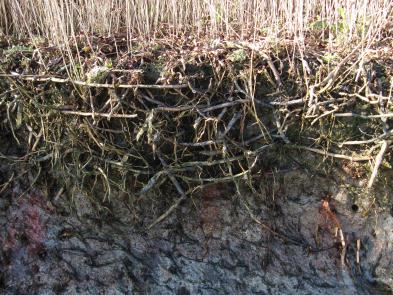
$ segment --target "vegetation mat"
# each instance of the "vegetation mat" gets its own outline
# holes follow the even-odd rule
[[[360,162],[369,179],[365,186],[371,189],[376,182],[387,183],[382,174],[391,168],[392,108],[393,75],[392,44],[390,38],[363,49],[362,43],[350,50],[344,48],[335,52],[328,51],[325,43],[316,38],[308,40],[309,48],[299,50],[296,44],[289,42],[267,49],[263,41],[243,42],[218,41],[204,42],[193,39],[159,40],[150,43],[137,40],[133,41],[131,51],[125,36],[107,38],[94,36],[85,41],[75,39],[63,48],[51,46],[42,41],[33,47],[26,41],[2,40],[0,54],[0,80],[1,160],[10,168],[1,176],[2,190],[18,175],[13,168],[23,164],[34,185],[44,181],[47,173],[55,177],[59,187],[85,192],[97,204],[108,201],[120,193],[127,195],[134,203],[154,191],[157,197],[177,192],[180,196],[167,211],[150,226],[161,221],[192,193],[212,183],[230,183],[237,191],[244,186],[257,194],[260,186],[260,176],[277,169],[285,169],[285,159],[295,159],[298,152],[319,154],[321,161],[343,160],[351,164]]]

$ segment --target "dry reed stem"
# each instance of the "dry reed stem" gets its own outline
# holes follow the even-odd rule
[[[132,85],[126,84],[112,84],[92,83],[69,79],[71,78],[61,78],[44,76],[34,75],[23,75],[15,73],[10,74],[0,74],[0,77],[16,78],[21,79],[26,81],[41,82],[66,83],[94,88],[119,89],[117,88],[130,89],[178,89],[189,88],[188,84],[170,85],[152,85],[136,84]]]
[[[323,34],[322,38],[327,39],[337,37],[335,41],[347,46],[359,38],[370,42],[388,22],[392,7],[391,1],[381,1],[367,0],[351,1],[339,0],[335,1],[307,0],[300,2],[289,0],[276,1],[242,0],[185,0],[181,1],[163,0],[132,0],[128,1],[114,0],[105,0],[98,3],[93,0],[74,1],[70,0],[61,1],[29,0],[18,1],[4,0],[0,6],[0,32],[22,36],[38,35],[60,44],[69,39],[99,34],[106,36],[121,32],[129,43],[136,37],[154,39],[165,34],[172,36],[181,36],[186,33],[199,37],[207,36],[212,39],[220,38],[242,40],[255,36],[265,36],[270,44],[276,40],[289,38],[298,43],[301,49],[304,45],[304,38],[310,30],[317,28],[327,30],[329,34]]]
[[[348,160],[352,162],[357,162],[368,161],[372,159],[372,157],[370,156],[351,156],[340,154],[333,153],[326,151],[314,148],[306,147],[308,146],[294,145],[287,145],[292,148],[297,148],[309,151],[326,156],[332,157],[334,158]]]
[[[63,114],[70,115],[74,115],[86,117],[95,117],[114,118],[136,118],[139,116],[136,114],[116,114],[106,113],[90,112],[86,112],[67,110],[57,109],[56,111]]]

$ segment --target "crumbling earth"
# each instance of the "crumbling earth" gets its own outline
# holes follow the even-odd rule
[[[2,194],[0,201],[1,247],[0,264],[1,278],[0,289],[2,294],[390,294],[393,283],[393,216],[389,213],[375,210],[366,216],[363,210],[357,210],[348,189],[337,184],[338,179],[313,175],[303,169],[295,168],[272,175],[261,175],[261,182],[267,188],[257,195],[246,192],[239,194],[225,185],[211,185],[197,192],[166,219],[150,230],[146,230],[147,226],[166,210],[177,197],[175,193],[157,206],[156,199],[147,197],[140,200],[138,206],[130,207],[126,198],[115,198],[105,205],[106,210],[97,210],[86,197],[76,193],[73,198],[61,190],[58,195],[45,198],[39,190],[27,190],[17,185]],[[346,247],[345,264],[341,264],[342,247],[334,232],[335,223],[323,212],[322,202],[328,202],[330,211],[341,224],[345,237]],[[355,261],[358,252],[359,264]]]

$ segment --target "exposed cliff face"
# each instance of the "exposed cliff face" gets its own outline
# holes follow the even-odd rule
[[[153,198],[142,199],[137,207],[129,208],[127,200],[115,199],[100,214],[85,197],[76,194],[72,203],[65,193],[46,199],[38,192],[29,192],[21,196],[22,188],[14,187],[12,192],[3,193],[1,200],[1,289],[4,294],[389,294],[389,288],[392,284],[393,230],[393,217],[387,213],[371,214],[367,217],[353,211],[353,201],[348,189],[340,188],[336,178],[313,176],[301,169],[291,169],[277,174],[275,186],[271,175],[265,175],[261,180],[267,194],[254,195],[245,191],[241,196],[225,186],[211,186],[197,192],[166,219],[147,232],[145,227],[169,207],[177,195],[169,196],[166,204]],[[345,262],[342,266],[340,239],[335,237],[335,222],[326,213],[321,205],[327,193],[332,195],[328,201],[331,213],[339,221],[345,236],[346,248]],[[356,263],[357,251],[360,256],[360,264]],[[359,252],[356,240],[360,240]]]

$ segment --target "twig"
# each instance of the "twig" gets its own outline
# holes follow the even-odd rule
[[[244,159],[245,156],[243,155],[235,157],[229,158],[228,158],[212,161],[202,161],[186,162],[179,165],[179,168],[182,169],[191,167],[195,167],[208,166],[208,167],[221,164],[225,164],[226,163]],[[173,167],[173,171],[175,171],[177,170],[176,166],[174,169]]]
[[[166,212],[159,217],[152,223],[148,226],[148,229],[150,229],[162,221],[167,217],[185,200],[187,196],[186,194],[177,180],[169,170],[167,174],[171,181],[175,186],[176,190],[178,191],[181,196]],[[162,156],[159,150],[156,151],[157,155],[159,158],[164,168],[168,168],[168,166],[166,162]]]
[[[393,117],[393,113],[382,114],[376,115],[363,115],[354,113],[350,112],[352,113],[338,113],[333,116],[338,117],[358,117],[364,119],[373,119],[384,118],[388,118]]]
[[[359,141],[349,141],[343,142],[337,145],[340,147],[346,145],[358,145],[372,143],[380,140],[389,136],[393,134],[393,129],[391,129],[384,133],[382,134],[377,137],[367,140]]]
[[[333,106],[333,109],[329,111],[324,113],[318,117],[316,118],[311,122],[311,126],[312,126],[318,121],[322,118],[334,113],[335,112],[339,109],[338,106]]]
[[[278,102],[276,101],[268,102],[269,105],[274,106],[287,106],[298,105],[302,105],[304,104],[304,100],[301,98],[299,99],[295,99],[290,101],[284,102],[286,101]],[[256,100],[257,103],[260,103],[258,102],[260,101]]]
[[[331,72],[326,76],[324,80],[314,86],[314,87],[318,87],[320,86],[325,88],[321,90],[318,92],[323,92],[333,81],[337,76],[340,70],[345,63],[350,59],[353,54],[358,52],[359,48],[363,45],[361,41],[347,56],[343,58]],[[365,54],[363,51],[357,61],[359,63]]]
[[[356,242],[356,262],[359,266],[360,262],[360,251],[361,243],[360,239],[357,239]]]
[[[277,85],[277,87],[281,87],[282,86],[282,82],[280,76],[280,75],[273,62],[270,56],[264,53],[263,52],[262,56],[267,59],[267,62],[269,66],[272,71],[276,81]]]
[[[9,180],[6,182],[0,185],[0,194],[4,192],[8,187],[11,183],[14,178],[14,172],[13,172]]]
[[[229,102],[228,102],[213,106],[200,109],[201,112],[208,112],[214,110],[223,108],[240,104],[251,102],[251,100],[249,99],[240,99],[235,101]]]
[[[66,110],[55,110],[63,114],[71,115],[75,115],[87,117],[93,116],[109,118],[135,118],[139,116],[136,114],[114,114],[106,113],[86,112],[76,111]]]
[[[316,153],[327,156],[340,159],[349,160],[353,162],[368,161],[372,159],[372,157],[370,156],[350,156],[339,154],[337,154],[321,150],[304,146],[298,145],[284,145],[284,147],[297,148],[310,151]]]
[[[152,189],[156,184],[161,176],[167,174],[167,171],[162,170],[157,173],[152,177],[150,178],[148,182],[137,194],[137,195],[141,195],[145,194]]]
[[[378,173],[378,170],[381,164],[385,153],[388,148],[389,144],[389,141],[385,140],[382,143],[382,145],[380,151],[377,156],[375,160],[375,164],[373,170],[373,171],[369,180],[367,187],[370,188],[372,187],[376,177]]]
[[[179,112],[184,111],[191,110],[195,108],[195,106],[180,106],[178,107],[174,106],[175,107],[168,106],[161,106],[154,109],[156,111],[160,111],[175,112]]]
[[[69,78],[59,78],[51,76],[29,75],[25,75],[14,73],[10,74],[0,74],[0,77],[4,77],[17,78],[27,81],[42,82],[65,83],[71,83],[75,85],[90,87],[95,88],[107,88],[114,89],[118,88],[153,89],[178,89],[189,88],[188,84],[168,85],[157,85],[135,84],[134,85],[128,84],[109,84],[91,83],[77,80],[73,80]]]
[[[224,141],[220,140],[215,140],[217,141],[212,140],[208,140],[208,141],[193,143],[177,143],[180,145],[190,147],[201,147],[216,144],[222,143]]]
[[[240,118],[241,117],[241,113],[240,112],[236,112],[233,116],[232,118],[225,129],[223,133],[221,133],[218,135],[218,139],[223,139],[236,123]]]
[[[245,177],[247,174],[251,173],[251,171],[254,167],[257,162],[258,158],[257,156],[255,159],[248,170],[246,170],[237,174],[219,178],[206,178],[198,177],[200,178],[195,178],[184,176],[178,176],[180,177],[191,182],[197,182],[201,183],[206,182],[216,183],[232,181],[236,179],[241,177]]]

